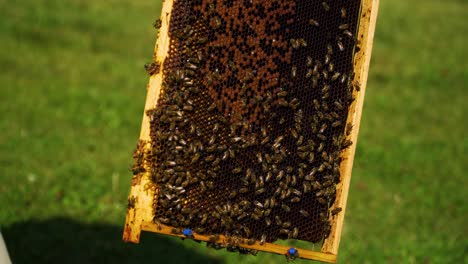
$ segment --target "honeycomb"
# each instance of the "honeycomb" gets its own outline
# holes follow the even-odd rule
[[[170,48],[162,68],[164,78],[156,108],[149,111],[151,146],[149,168],[151,179],[158,188],[154,221],[172,226],[176,232],[188,227],[197,233],[211,235],[215,243],[219,234],[232,238],[241,238],[249,242],[273,242],[279,239],[296,239],[316,243],[324,240],[330,233],[330,214],[338,214],[340,209],[330,210],[336,195],[336,184],[340,182],[341,151],[353,144],[347,138],[352,128],[346,121],[353,94],[360,88],[353,83],[353,57],[361,1],[330,0],[326,1],[300,0],[174,0],[169,28]]]

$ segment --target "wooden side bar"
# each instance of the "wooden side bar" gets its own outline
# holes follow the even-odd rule
[[[132,180],[132,184],[129,197],[129,200],[134,200],[134,206],[128,208],[124,230],[123,241],[138,243],[140,238],[141,226],[144,221],[151,221],[153,216],[153,205],[156,189],[149,179],[148,173],[144,172],[135,176]],[[160,69],[158,73],[150,77],[149,83],[147,87],[147,95],[140,136],[140,140],[147,143],[145,145],[146,149],[150,149],[150,123],[149,117],[145,114],[147,110],[153,109],[156,105],[160,92],[163,79],[163,63],[169,51],[170,39],[168,34],[173,0],[164,0],[161,13],[161,26],[158,39],[156,43],[154,54],[154,61],[160,65]]]
[[[360,91],[355,93],[355,100],[351,106],[348,114],[347,123],[351,123],[353,127],[350,136],[347,138],[354,143],[342,153],[343,160],[340,169],[341,181],[337,188],[337,194],[335,203],[331,208],[342,208],[342,211],[335,216],[331,218],[332,222],[331,224],[332,228],[329,236],[325,241],[322,247],[322,252],[326,253],[337,254],[342,231],[350,181],[357,141],[362,110],[367,80],[372,48],[379,3],[379,0],[363,0],[361,10],[361,14],[359,24],[359,28],[357,37],[359,50],[355,55],[354,60],[354,69],[355,73],[354,82],[360,85]]]

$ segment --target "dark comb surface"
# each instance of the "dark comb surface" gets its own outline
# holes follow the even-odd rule
[[[150,111],[152,148],[151,177],[159,188],[155,220],[179,228],[192,228],[196,232],[271,241],[291,238],[314,242],[322,241],[329,234],[329,207],[335,201],[336,185],[339,181],[340,152],[352,143],[345,139],[351,128],[345,126],[349,106],[353,99],[352,63],[359,12],[360,2],[339,0],[329,1],[267,1],[175,0],[173,6],[169,34],[171,39],[170,50],[163,67],[164,81],[157,108]]]

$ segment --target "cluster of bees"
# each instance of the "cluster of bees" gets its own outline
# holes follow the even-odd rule
[[[183,228],[191,228],[195,233],[211,235],[208,246],[244,253],[256,253],[240,248],[239,244],[248,244],[272,242],[278,239],[298,239],[314,242],[322,241],[330,232],[330,219],[340,212],[341,208],[329,209],[336,199],[336,186],[340,181],[341,152],[353,143],[348,139],[353,127],[346,123],[349,108],[359,87],[353,80],[352,61],[359,4],[342,1],[248,1],[201,0],[197,1],[180,0],[174,2],[169,33],[171,40],[170,50],[163,67],[164,81],[156,108],[147,112],[151,125],[151,153],[147,156],[151,178],[158,189],[155,199],[155,223],[173,226],[173,233],[181,234]],[[153,62],[144,66],[150,75],[160,72],[159,63]],[[134,173],[142,170],[141,166],[134,166]],[[220,241],[219,236],[224,234],[225,240]]]

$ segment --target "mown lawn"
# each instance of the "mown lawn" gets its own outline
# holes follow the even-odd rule
[[[12,1],[0,0],[0,225],[14,263],[284,263],[285,257],[260,253],[257,257],[240,256],[209,250],[203,245],[145,233],[139,246],[120,242],[131,175],[129,171],[132,151],[138,138],[148,77],[141,66],[151,59],[156,34],[150,25],[160,12],[160,1],[122,1],[58,0]],[[381,2],[367,93],[339,257],[340,263],[462,263],[468,261],[468,207],[466,198],[468,141],[466,119],[468,112],[468,52],[466,48],[468,27],[465,19],[468,3],[460,0],[441,1],[433,0],[396,0]]]

